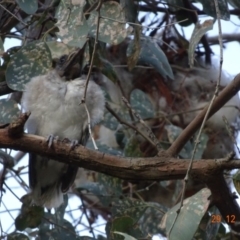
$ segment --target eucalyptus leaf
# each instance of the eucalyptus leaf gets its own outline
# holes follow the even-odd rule
[[[59,21],[55,24],[59,29],[59,33],[58,31],[57,35],[63,42],[64,43],[70,46],[82,48],[85,43],[87,39],[89,28],[83,12],[84,7],[86,3],[86,0],[73,1],[69,0],[63,0],[65,1],[61,1],[58,7],[55,15],[58,20]]]
[[[216,19],[217,18],[216,11],[215,1],[203,0],[197,0],[202,4],[203,8],[203,11],[210,16]],[[224,20],[230,20],[230,12],[229,12],[227,0],[217,0],[220,13],[220,18]]]
[[[158,203],[154,202],[149,202],[147,203],[148,207],[138,222],[139,225],[145,235],[149,234],[153,235],[155,234],[164,233],[160,227],[159,228],[159,223],[160,223],[164,215],[164,213],[168,211],[168,209],[164,206]]]
[[[173,143],[182,132],[182,129],[179,127],[172,125],[166,125],[165,128],[167,130],[167,134],[169,142],[172,143]],[[189,140],[184,146],[180,152],[179,154],[182,158],[186,159],[190,159],[192,154],[193,146],[191,142]]]
[[[239,10],[240,6],[240,1],[238,0],[228,0],[228,3],[235,8],[238,8]]]
[[[56,58],[58,59],[64,55],[68,55],[72,52],[73,48],[63,43],[55,41],[48,41],[50,42],[46,42],[46,43],[48,46],[51,53],[51,55],[53,59]]]
[[[165,79],[168,77],[171,79],[174,79],[174,76],[171,67],[165,54],[157,44],[157,43],[150,38],[149,37],[145,37],[141,39],[141,49],[139,57],[139,63],[146,64],[147,64],[155,68]]]
[[[189,45],[189,53],[188,51],[189,58],[189,62],[190,68],[193,67],[194,63],[194,61],[195,49],[199,42],[202,37],[205,33],[213,28],[213,21],[214,20],[210,20],[212,19],[204,21],[201,25],[199,22],[196,24],[191,37]]]
[[[17,232],[13,232],[13,233],[7,235],[7,240],[29,240],[29,237],[26,235],[22,233]]]
[[[92,11],[88,20],[87,20],[90,30],[89,32],[90,36],[95,37],[97,32],[98,32],[98,40],[99,40],[106,43],[113,44],[118,44],[122,42],[127,37],[128,33],[127,28],[126,30],[125,23],[126,21],[124,12],[120,4],[114,1],[107,1],[109,2],[105,2],[101,5],[100,14],[101,18],[100,19],[99,29],[97,29],[98,25],[97,26],[98,18],[98,12],[96,11]]]
[[[240,193],[240,170],[238,170],[233,176],[233,182],[236,189],[239,195]]]
[[[150,101],[149,96],[148,98],[147,94],[140,90],[136,89],[131,92],[130,101],[131,106],[143,119],[146,118],[150,118],[154,117],[154,112],[155,112],[152,104]]]
[[[109,112],[107,112],[104,116],[104,123],[103,121],[104,126],[114,131],[117,130],[120,124],[118,120]],[[121,106],[115,105],[114,108],[112,103],[111,106],[111,107],[120,118],[127,122],[131,121],[130,116],[129,118],[129,113],[126,108],[124,108]]]
[[[112,233],[118,234],[124,236],[124,240],[137,240],[137,239],[125,233],[119,232],[120,231],[115,231]]]
[[[37,11],[38,7],[38,1],[36,0],[16,0],[16,1],[19,6],[25,13],[29,14],[33,14]]]
[[[125,146],[124,151],[124,156],[127,157],[143,157],[143,154],[141,150],[140,149],[139,142],[136,136],[134,135],[130,138],[129,138]]]
[[[202,159],[202,156],[207,146],[208,140],[209,139],[207,134],[203,133],[202,133],[200,137],[199,143],[196,150],[195,154],[194,159]]]
[[[134,220],[134,219],[128,216],[120,216],[122,217],[117,217],[113,219],[113,220],[110,224],[110,231],[111,239],[114,240],[126,240],[141,239],[144,237],[138,226]],[[120,234],[115,234],[116,232],[121,233],[123,233],[119,235]]]
[[[180,203],[176,205],[166,213],[166,232],[168,233],[173,223],[175,221],[175,223],[173,229],[172,227],[171,236],[171,240],[188,239],[192,239],[196,232],[201,221],[205,214],[208,209],[210,202],[209,198],[211,194],[210,190],[206,188],[204,188],[197,193],[191,197],[184,200],[183,205],[180,212],[177,217],[176,222],[175,219],[177,214],[177,210],[179,209],[180,205]]]
[[[130,71],[135,67],[138,61],[141,49],[140,42],[141,30],[143,29],[139,26],[134,26],[134,39],[128,44],[127,53],[127,61],[128,67]]]
[[[18,104],[16,102],[11,99],[0,99],[0,123],[2,124],[9,123],[18,118],[20,114],[20,109],[19,111]]]
[[[42,42],[35,41],[23,47],[17,52],[13,55],[8,65],[6,72],[6,80],[7,84],[11,89],[19,91],[24,91],[26,83],[28,83],[32,77],[40,75],[46,74],[51,67],[52,63],[51,58],[51,53],[46,43]]]
[[[137,18],[138,11],[137,10],[137,5],[136,3],[135,5],[133,0],[120,0],[120,5],[121,5],[123,10],[125,14],[125,17],[126,21],[131,23],[131,22],[135,23]]]
[[[130,198],[126,198],[122,199],[114,199],[112,203],[112,214],[114,217],[125,216],[129,216],[134,219],[135,222],[137,222],[142,216],[146,210],[148,206],[147,203],[143,202],[144,201],[137,200]]]
[[[42,207],[36,206],[24,206],[23,204],[21,211],[21,212],[15,220],[15,226],[17,230],[22,231],[26,228],[34,228],[38,227],[41,223],[42,219],[44,215],[44,210]]]
[[[52,229],[49,231],[48,232],[47,236],[48,236],[52,237],[47,239],[67,240],[78,240],[80,239],[75,232],[75,229],[72,224],[65,219],[64,218],[62,225],[61,223],[61,227],[57,228],[56,227]],[[86,237],[85,239],[87,239]]]

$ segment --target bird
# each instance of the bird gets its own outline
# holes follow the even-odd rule
[[[86,79],[82,77],[67,81],[61,77],[56,69],[51,69],[44,75],[34,77],[26,84],[22,99],[22,107],[24,112],[31,112],[30,117],[26,123],[27,133],[39,135],[44,137],[53,136],[58,136],[59,139],[68,139],[73,141],[77,140],[79,144],[86,145],[89,137],[88,120],[87,112],[81,101],[84,95],[86,84]],[[67,192],[73,183],[79,167],[73,165],[56,161],[33,153],[29,153],[29,179],[31,202],[34,205],[46,207],[47,209],[58,208],[63,202],[63,194]],[[90,80],[88,84],[85,102],[89,113],[90,118],[91,128],[103,119],[105,104],[105,99],[104,94],[100,87],[94,81]]]

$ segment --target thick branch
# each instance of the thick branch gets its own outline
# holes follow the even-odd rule
[[[237,226],[236,222],[240,220],[240,212],[239,203],[235,200],[238,198],[236,194],[233,193],[227,184],[225,179],[224,178],[222,173],[217,173],[215,174],[207,174],[207,183],[208,188],[211,190],[211,199],[213,203],[219,210],[221,214],[223,219],[230,225],[234,231],[240,233],[240,226]],[[206,181],[205,177],[206,177],[204,173],[200,175],[199,174],[197,178],[202,181]]]
[[[82,146],[79,146],[72,150],[71,143],[64,141],[54,141],[50,150],[45,138],[38,136],[25,134],[19,135],[16,137],[9,137],[9,129],[11,124],[8,128],[0,129],[0,148],[9,148],[17,150],[26,151],[46,156],[52,159],[62,162],[75,164],[77,166],[103,173],[123,179],[132,180],[141,180],[145,181],[152,180],[159,180],[180,179],[184,178],[186,172],[189,164],[189,160],[181,160],[172,158],[168,158],[164,151],[160,157],[146,158],[124,158],[110,155],[88,149]],[[227,214],[235,216],[236,221],[240,221],[240,210],[236,200],[231,193],[222,176],[223,170],[226,169],[230,170],[233,169],[240,168],[240,160],[232,160],[222,159],[218,160],[201,160],[193,162],[193,165],[191,173],[193,179],[204,181],[213,193],[213,201],[219,209],[226,221]],[[228,223],[235,232],[240,232],[240,226],[235,226],[234,223]],[[220,201],[222,200],[224,194],[224,201]]]
[[[179,153],[183,147],[186,143],[193,135],[199,128],[206,114],[208,108],[208,104],[194,119],[184,130],[167,151],[168,155],[174,156]],[[235,95],[237,94],[240,89],[240,74],[238,74],[230,84],[221,91],[214,101],[208,116],[208,119],[222,107]]]
[[[163,154],[161,157],[147,158],[126,158],[114,156],[88,149],[82,146],[79,146],[72,150],[70,142],[69,143],[54,140],[53,147],[49,149],[45,138],[36,135],[24,134],[20,137],[14,138],[9,137],[8,129],[0,129],[0,148],[9,148],[17,150],[26,151],[46,156],[61,162],[71,163],[81,167],[124,179],[133,180],[157,180],[180,179],[184,178],[190,160],[181,160],[173,158],[169,158]],[[204,172],[209,172],[209,168],[212,174],[227,169],[231,170],[232,169],[240,168],[240,161],[234,160],[230,161],[222,160],[200,160],[193,163],[192,175]]]

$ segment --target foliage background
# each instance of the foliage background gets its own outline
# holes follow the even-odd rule
[[[81,72],[87,73],[94,49],[94,42],[97,34],[98,48],[94,56],[94,78],[106,91],[106,98],[114,112],[128,123],[138,121],[134,115],[133,120],[121,98],[123,94],[129,101],[133,109],[138,112],[155,134],[162,147],[166,149],[193,118],[195,114],[179,118],[161,119],[167,114],[175,114],[180,110],[187,111],[196,107],[196,102],[207,103],[215,91],[215,85],[205,84],[204,80],[208,74],[217,79],[218,64],[204,75],[200,68],[211,61],[211,47],[218,44],[217,39],[206,34],[207,29],[203,30],[204,35],[194,35],[193,40],[197,43],[188,42],[179,26],[174,22],[189,18],[181,24],[195,26],[197,17],[201,20],[212,17],[216,20],[215,6],[207,1],[200,1],[198,5],[190,1],[168,1],[164,2],[152,1],[104,1],[98,9],[98,1],[18,1],[14,2],[1,1],[1,45],[9,37],[22,39],[23,48],[1,49],[2,63],[0,71],[1,82],[13,90],[20,91],[24,90],[24,85],[35,75],[43,74],[49,70],[55,60],[66,54],[75,58],[68,58],[69,67],[65,65],[62,74],[68,79],[75,78]],[[19,217],[11,220],[20,231],[29,236],[39,236],[43,239],[55,238],[84,239],[105,239],[105,235],[97,233],[97,216],[107,221],[106,234],[109,239],[124,239],[112,232],[118,231],[128,239],[132,236],[136,239],[151,239],[151,235],[158,234],[165,235],[171,224],[171,215],[175,209],[170,210],[179,200],[179,195],[182,189],[182,181],[174,181],[138,183],[129,183],[89,171],[80,170],[79,178],[75,182],[74,197],[71,201],[70,207],[64,206],[53,215],[42,210],[23,205]],[[173,236],[177,236],[184,231],[187,235],[181,239],[190,239],[201,236],[206,240],[211,236],[219,239],[222,233],[227,237],[231,234],[225,232],[222,221],[211,225],[211,214],[220,215],[215,207],[210,208],[208,198],[211,193],[201,185],[194,182],[187,189],[186,196],[191,197],[187,206],[194,211],[189,212],[183,209],[183,221],[179,220],[175,225]],[[107,110],[101,127],[94,129],[100,151],[127,157],[154,156],[156,152],[149,142],[142,138],[131,129],[123,127]],[[235,124],[235,134],[229,135],[224,124],[216,127],[208,126],[201,138],[202,147],[198,148],[198,158],[225,157],[234,147],[231,137],[236,135],[239,126]],[[1,175],[4,180],[1,208],[4,208],[5,201],[11,200],[12,207],[8,211],[9,217],[15,207],[12,196],[8,198],[4,191],[8,193],[12,190],[8,188],[8,179],[16,179],[17,185],[27,190],[21,179],[27,174],[26,166],[22,168],[15,164],[22,158],[18,154],[14,159],[2,151],[3,166]],[[19,95],[14,93],[9,101],[1,100],[2,123],[8,123],[18,115],[19,111],[16,103],[19,102]],[[218,1],[222,19],[229,20],[230,16],[239,16],[238,1]],[[195,58],[201,63],[188,75],[191,85],[184,85],[185,91],[179,88],[181,70],[188,67],[188,58]],[[190,140],[180,154],[180,158],[190,158],[194,142]],[[237,33],[222,36],[224,42],[239,41]],[[91,238],[84,238],[80,230],[85,227],[91,232]],[[199,77],[202,89],[196,91],[194,76]],[[99,27],[97,17],[99,8],[101,16],[105,16]],[[10,237],[22,238],[24,236],[14,230]],[[207,205],[201,209],[199,214],[194,214],[196,204],[200,206]],[[2,237],[12,232],[2,228]],[[55,228],[49,222],[56,220],[59,226]],[[177,103],[172,100],[178,93],[184,97],[178,96]],[[151,66],[151,68],[138,68],[134,65]],[[147,130],[137,123],[135,123],[142,132]],[[164,213],[168,214],[167,222],[162,218]],[[152,27],[152,29],[140,28],[141,25]],[[59,36],[64,44],[56,43]],[[156,95],[152,88],[153,87],[161,93]],[[18,198],[22,195],[14,190]],[[180,72],[174,65],[181,66]],[[168,78],[175,78],[175,84]],[[126,28],[126,21],[131,26]],[[185,105],[185,98],[190,101]],[[223,82],[222,89],[227,85]],[[235,120],[236,114],[230,119]],[[128,68],[134,68],[129,73]],[[201,37],[201,44],[197,44]],[[235,100],[232,104],[239,104]],[[76,47],[84,50],[80,51]],[[188,49],[193,49],[187,53]]]

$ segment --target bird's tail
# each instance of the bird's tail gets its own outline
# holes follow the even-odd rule
[[[56,208],[60,206],[63,202],[63,194],[60,188],[55,185],[51,185],[47,187],[44,190],[37,187],[32,190],[32,203],[39,206],[43,206],[47,208],[47,209]]]

